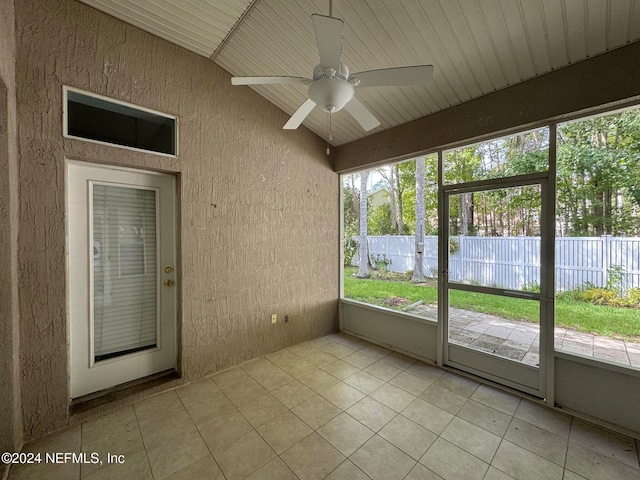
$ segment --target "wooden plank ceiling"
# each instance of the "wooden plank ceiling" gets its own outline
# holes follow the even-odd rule
[[[640,0],[334,0],[333,16],[343,19],[345,24],[342,60],[353,73],[372,69],[421,64],[435,65],[434,83],[426,87],[388,87],[358,89],[356,95],[381,122],[381,126],[367,133],[343,110],[333,115],[333,145],[337,146],[429,114],[627,44],[640,40]],[[311,18],[312,13],[329,14],[329,0],[80,0],[85,3],[212,60],[233,75],[244,76],[284,75],[310,77],[318,58]],[[307,98],[307,88],[301,85],[269,85],[252,87],[239,86],[234,88],[252,88],[289,115]],[[316,108],[302,124],[324,138],[327,134],[327,115]]]

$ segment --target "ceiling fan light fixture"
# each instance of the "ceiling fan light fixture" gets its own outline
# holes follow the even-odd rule
[[[336,112],[341,110],[353,97],[355,92],[353,86],[346,81],[334,76],[333,78],[325,78],[315,81],[309,88],[309,98],[318,106],[326,112]]]

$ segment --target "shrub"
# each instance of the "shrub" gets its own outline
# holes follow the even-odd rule
[[[563,291],[556,294],[556,299],[563,301],[584,301],[583,297],[584,289],[578,288],[579,289],[569,290]]]
[[[622,265],[612,265],[607,271],[607,280],[606,285],[603,287],[608,290],[613,290],[619,294],[624,291],[626,276],[626,271]]]
[[[387,254],[376,254],[372,255],[372,261],[375,265],[376,269],[383,270],[387,270],[388,266],[392,264],[392,260],[385,255]]]
[[[349,235],[345,236],[344,245],[344,265],[350,265],[357,251],[358,245],[357,240],[353,236]]]
[[[613,304],[617,297],[617,295],[615,291],[603,288],[589,288],[582,293],[582,297],[584,301],[598,305],[608,305]]]
[[[556,296],[559,299],[582,301],[599,305],[606,305],[621,308],[640,308],[640,288],[632,288],[627,290],[625,287],[627,274],[624,268],[619,265],[613,265],[608,269],[607,276],[607,282],[603,287],[599,287],[590,282],[586,282],[578,289],[568,292],[564,292]]]
[[[539,293],[540,291],[540,286],[538,282],[534,281],[530,282],[528,282],[523,285],[522,290],[528,292]]]
[[[619,296],[616,291],[603,288],[592,288],[582,292],[582,299],[584,301],[598,305],[606,305],[621,308],[640,308],[640,289],[630,289],[626,297]]]
[[[627,298],[628,302],[632,305],[629,306],[632,306],[636,308],[640,308],[640,288],[632,288],[628,290],[627,294]]]
[[[450,255],[453,255],[458,252],[460,248],[458,240],[450,236],[449,241],[449,251]]]

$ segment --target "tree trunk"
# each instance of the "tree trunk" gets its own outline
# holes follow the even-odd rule
[[[466,208],[465,201],[465,194],[462,194],[459,198],[459,206],[460,228],[460,234],[464,236],[468,236],[468,212]]]
[[[582,209],[580,220],[581,224],[579,232],[588,234],[592,231],[589,227],[587,204],[586,196],[581,199],[581,211]]]
[[[516,231],[516,235],[520,235],[520,234],[524,235],[525,233],[524,229],[525,229],[524,221],[525,215],[524,211],[524,207],[521,206],[518,208],[519,212],[519,220],[518,224],[520,225]]]
[[[367,237],[367,199],[368,195],[367,186],[369,171],[368,170],[360,173],[360,219],[359,226],[360,230],[359,249],[359,269],[356,276],[359,278],[369,278],[369,270],[368,266],[369,262],[368,244]]]
[[[394,232],[398,231],[397,213],[396,206],[396,187],[395,189],[396,176],[394,175],[395,171],[395,166],[391,166],[388,181],[389,185],[390,207],[390,217],[391,227]]]
[[[604,193],[604,229],[606,234],[610,235],[612,234],[613,214],[612,203],[612,199],[613,193],[611,188],[607,188]]]
[[[593,184],[595,193],[592,206],[592,213],[593,223],[595,230],[595,236],[601,236],[605,234],[603,204],[604,206],[604,194],[602,191],[600,186],[596,180]]]
[[[461,224],[460,234],[466,236],[469,234],[469,225],[473,226],[473,193],[465,193],[461,195],[460,216],[460,226]]]
[[[349,176],[350,180],[351,196],[352,206],[356,216],[356,231],[359,231],[360,228],[359,223],[360,220],[359,215],[359,200],[356,187],[355,186],[355,181],[356,173]]]
[[[396,178],[398,178],[397,193],[397,203],[398,215],[397,219],[398,231],[398,235],[404,235],[403,210],[403,201],[402,199],[403,189],[400,188],[400,183],[397,170],[396,171]]]
[[[414,265],[412,281],[416,283],[424,281],[423,261],[424,253],[424,235],[425,213],[425,160],[423,156],[416,160],[416,200],[415,215],[416,219],[415,234],[415,250]]]
[[[499,216],[499,221],[500,233],[496,232],[495,235],[498,236],[504,236],[505,224],[504,219],[506,215],[507,217],[509,213],[509,209],[507,207],[506,212],[505,212]]]

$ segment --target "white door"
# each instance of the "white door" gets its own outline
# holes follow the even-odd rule
[[[67,163],[68,221],[68,247],[71,389],[71,397],[76,398],[176,367],[175,209],[175,181],[174,176],[74,161]]]

